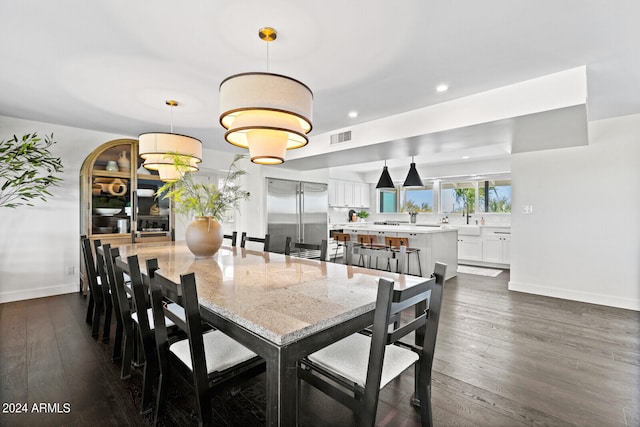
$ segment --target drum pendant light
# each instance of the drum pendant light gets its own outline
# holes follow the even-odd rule
[[[422,181],[416,168],[415,161],[414,163],[414,158],[412,155],[412,161],[407,176],[403,185],[403,187],[422,187],[423,185]]]
[[[195,138],[183,135],[173,133],[173,107],[178,107],[178,102],[174,100],[167,100],[165,103],[170,106],[171,116],[171,127],[169,133],[163,132],[158,132],[144,133],[139,135],[139,156],[144,159],[143,166],[149,170],[157,170],[162,181],[174,181],[180,178],[181,172],[190,171],[190,172],[197,171],[202,158],[202,145],[201,141]],[[177,155],[181,156],[180,162],[185,164],[178,171],[173,160],[173,155]]]
[[[376,186],[376,189],[390,188],[391,189],[395,188],[395,186],[391,178],[386,165],[386,159],[385,162],[382,173]]]
[[[286,76],[268,72],[268,44],[277,38],[277,32],[272,28],[267,27],[259,29],[259,38],[267,42],[267,72],[253,72],[234,75],[229,77],[222,82],[219,89],[220,101],[220,123],[226,130],[225,139],[230,144],[249,149],[251,162],[268,165],[280,164],[285,161],[285,151],[302,147],[308,143],[307,135],[312,129],[312,109],[313,93],[306,85],[299,81]]]

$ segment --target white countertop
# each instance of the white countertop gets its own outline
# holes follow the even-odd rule
[[[389,225],[375,224],[368,222],[352,222],[348,223],[331,224],[330,229],[350,229],[369,230],[390,231],[420,233],[430,233],[448,231],[463,228],[510,228],[510,225],[492,224],[479,225],[471,224],[418,224],[405,223],[398,225]]]

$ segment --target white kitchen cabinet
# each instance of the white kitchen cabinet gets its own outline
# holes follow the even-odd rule
[[[330,181],[329,179],[328,192],[328,200],[329,206],[339,206],[338,203],[338,181],[331,179]]]
[[[330,180],[329,185],[328,197],[330,206],[341,207],[345,207],[349,205],[346,200],[345,181],[335,180]],[[349,192],[349,199],[353,198],[352,197],[352,192]]]
[[[329,183],[329,205],[335,207],[368,208],[370,207],[369,187],[368,184],[356,182],[331,179]]]
[[[360,207],[365,208],[369,208],[370,206],[370,192],[369,184],[365,183],[359,183],[360,197]]]
[[[483,241],[481,236],[469,235],[458,235],[458,260],[477,261],[483,261]]]
[[[510,242],[511,238],[509,229],[495,229],[491,230],[485,230],[486,232],[483,237],[483,255],[482,260],[489,263],[506,264],[510,264]]]

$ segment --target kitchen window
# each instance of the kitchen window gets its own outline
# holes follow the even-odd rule
[[[401,189],[401,203],[400,212],[434,212],[434,195],[432,184],[424,187],[416,189]]]
[[[383,189],[379,191],[379,213],[386,213],[397,212],[397,189]]]
[[[407,189],[399,187],[394,189],[379,189],[379,213],[416,212],[434,212],[434,194],[433,185],[427,185],[423,187]]]
[[[511,180],[496,180],[494,181],[480,181],[478,184],[478,192],[479,196],[478,205],[479,212],[496,213],[511,213]]]
[[[441,185],[441,213],[463,213],[463,211],[474,213],[475,209],[476,189],[475,182],[469,181],[464,182],[443,182]]]

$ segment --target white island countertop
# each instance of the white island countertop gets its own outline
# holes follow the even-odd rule
[[[477,229],[478,231],[483,228],[510,228],[509,224],[502,225],[496,224],[485,225],[465,224],[419,224],[402,223],[398,225],[378,224],[363,222],[355,222],[344,224],[331,224],[330,229],[366,230],[375,231],[390,231],[416,233],[435,233],[452,231],[462,229]]]

